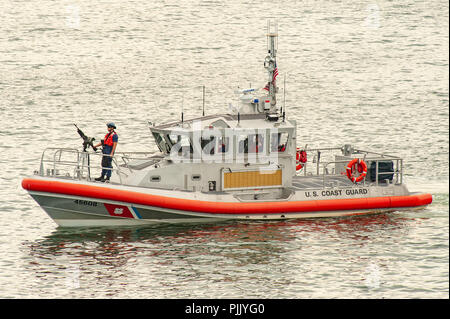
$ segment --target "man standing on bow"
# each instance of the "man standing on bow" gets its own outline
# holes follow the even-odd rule
[[[103,146],[102,153],[105,155],[102,157],[102,161],[101,165],[102,167],[102,172],[100,177],[94,179],[97,181],[105,182],[109,182],[112,172],[112,156],[114,155],[118,142],[118,136],[115,131],[116,127],[114,123],[111,122],[107,124],[107,128],[108,132],[105,136],[104,140],[100,143],[94,146],[96,147]]]

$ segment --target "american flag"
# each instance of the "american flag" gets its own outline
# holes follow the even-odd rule
[[[273,76],[272,81],[273,85],[276,86],[276,78],[278,75],[278,70],[276,62],[275,63],[275,68],[273,72]],[[264,87],[264,91],[265,90],[269,91],[269,83],[266,83],[268,84]]]

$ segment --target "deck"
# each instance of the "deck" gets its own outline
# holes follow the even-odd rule
[[[293,176],[292,187],[297,190],[308,189],[319,189],[324,187],[328,187],[332,186],[337,187],[351,187],[355,185],[344,175],[340,176],[336,175],[325,176],[325,185],[324,182],[323,176]]]

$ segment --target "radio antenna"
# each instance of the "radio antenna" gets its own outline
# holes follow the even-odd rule
[[[286,74],[284,74],[284,82],[283,86],[284,84],[283,93],[284,100],[283,103],[283,108],[282,112],[284,111],[285,113],[286,105]]]
[[[184,117],[184,94],[182,94],[182,98],[181,113],[181,122],[183,125]]]
[[[202,116],[205,116],[205,87],[203,84],[203,109]]]

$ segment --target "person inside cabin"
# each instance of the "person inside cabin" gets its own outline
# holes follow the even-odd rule
[[[228,142],[229,138],[227,137],[220,137],[219,140],[218,145],[219,145],[218,149],[218,153],[226,153],[228,150]]]
[[[101,164],[102,168],[101,176],[95,179],[96,181],[105,182],[109,182],[112,172],[112,159],[114,155],[118,142],[118,136],[115,131],[116,127],[114,123],[110,122],[111,123],[107,123],[107,129],[108,133],[107,133],[102,141],[94,147],[104,146],[102,151],[103,155]]]
[[[286,142],[283,138],[282,140],[282,133],[278,133],[278,152],[284,152],[286,149]]]
[[[249,137],[251,141],[248,151],[251,153],[258,153],[263,152],[264,147],[263,144],[263,137],[259,134],[254,134],[256,135],[252,135]]]
[[[286,150],[287,138],[287,133],[273,133],[271,137],[271,152],[283,152]]]

